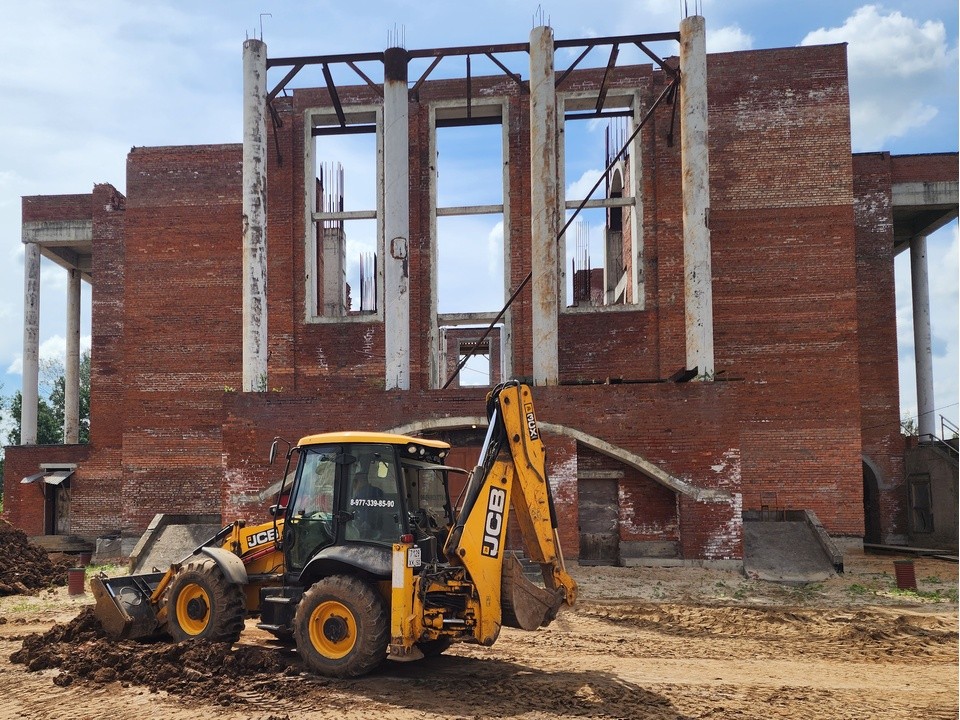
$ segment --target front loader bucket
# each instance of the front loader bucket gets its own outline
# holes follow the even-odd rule
[[[564,598],[563,589],[551,590],[539,587],[525,577],[521,563],[514,555],[506,555],[504,559],[501,587],[502,625],[525,630],[534,630],[539,627],[548,625],[555,617]]]
[[[117,639],[135,639],[153,636],[160,632],[160,624],[156,615],[156,608],[150,601],[151,596],[165,574],[158,572],[138,575],[108,578],[103,575],[91,577],[90,586],[96,600],[95,615],[108,634]]]

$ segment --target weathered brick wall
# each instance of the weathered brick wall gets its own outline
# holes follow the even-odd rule
[[[217,461],[221,453],[220,428],[221,399],[225,388],[241,385],[241,148],[237,145],[134,149],[129,156],[124,278],[123,513],[123,532],[140,533],[157,511],[208,512],[219,503],[221,476]]]
[[[898,369],[891,172],[893,164],[887,152],[854,155],[854,178],[857,260],[857,277],[860,387],[862,410],[863,459],[877,476],[879,524],[880,537],[871,540],[884,542],[906,534],[906,494],[903,464],[904,440],[900,432],[900,408],[898,386]]]
[[[759,509],[761,491],[776,492],[781,506],[813,509],[831,534],[860,536],[863,530],[855,243],[845,47],[839,45],[716,55],[709,57],[711,198],[710,224],[713,249],[715,342],[717,373],[744,379],[747,386],[741,406],[744,508]]]
[[[956,182],[958,174],[958,153],[921,154],[889,156],[890,168],[890,180],[893,184],[904,182]]]
[[[3,518],[32,536],[45,534],[45,510],[44,495],[46,486],[42,480],[25,485],[20,483],[21,479],[40,472],[40,465],[50,463],[81,464],[88,458],[89,445],[30,445],[32,446],[5,446],[4,481],[4,501]],[[70,479],[72,496],[76,495],[76,489],[84,487],[85,479],[81,468]],[[71,522],[78,510],[71,499]]]
[[[21,203],[21,219],[23,223],[41,221],[82,220],[88,220],[92,218],[91,194],[50,195],[40,196],[23,196]]]
[[[741,385],[731,383],[673,384],[535,388],[538,421],[583,433],[646,458],[669,473],[700,488],[721,490],[730,495],[727,501],[699,502],[689,499],[685,505],[687,529],[692,533],[683,557],[738,558],[743,554],[739,523],[740,494],[739,431],[733,421]],[[484,389],[435,391],[373,392],[360,381],[346,379],[317,398],[282,393],[259,395],[232,394],[225,396],[225,422],[223,427],[224,517],[253,517],[263,513],[270,500],[254,501],[255,494],[279,478],[283,470],[266,466],[267,449],[275,434],[294,441],[307,434],[346,429],[387,430],[415,422],[426,423],[483,415]],[[576,443],[562,432],[548,432],[547,456],[560,520],[561,539],[567,553],[575,555],[577,546]],[[630,477],[638,485],[645,481]],[[674,533],[666,527],[661,533]]]

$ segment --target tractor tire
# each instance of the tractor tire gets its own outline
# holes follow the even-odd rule
[[[164,596],[163,605],[167,611],[165,628],[175,641],[204,639],[215,642],[236,642],[243,628],[246,612],[243,588],[228,581],[214,560],[207,558],[190,561],[183,565],[173,578]]]
[[[297,607],[294,623],[294,633],[297,650],[310,669],[318,674],[342,678],[362,676],[375,668],[385,659],[389,640],[389,615],[386,605],[378,592],[367,583],[355,577],[344,575],[334,575],[320,580],[305,592]]]

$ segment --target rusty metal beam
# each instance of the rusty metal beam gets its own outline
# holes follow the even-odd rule
[[[606,97],[608,86],[607,84],[613,69],[615,67],[617,58],[619,53],[619,44],[613,44],[606,68],[600,85],[596,107],[596,112],[600,114],[603,110],[603,105]]]
[[[323,75],[338,119],[341,127],[346,127],[345,116],[339,96],[331,74],[329,68],[328,64],[324,63],[322,66]]]
[[[666,72],[672,77],[676,77],[678,71],[674,68],[666,64],[666,62],[650,50],[641,42],[635,42],[636,46],[655,62],[657,63],[660,68]]]
[[[364,73],[351,61],[346,61],[346,64],[358,75],[382,98],[383,96],[383,88],[372,80]]]
[[[490,52],[486,52],[485,55],[494,63],[509,77],[515,81],[522,91],[525,89],[522,79],[519,75],[512,72]]]
[[[417,97],[420,88],[433,70],[443,58],[442,56],[437,56],[427,69],[421,76],[411,89],[410,92],[411,97]]]
[[[561,74],[559,78],[555,80],[555,87],[558,89],[567,77],[578,65],[593,48],[595,46],[591,44],[586,46],[584,50],[581,53],[565,71]]]
[[[295,77],[304,66],[303,64],[296,64],[292,68],[267,96],[267,102],[270,103],[277,94],[282,91],[293,77]]]

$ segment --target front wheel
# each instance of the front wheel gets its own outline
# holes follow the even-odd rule
[[[370,672],[385,659],[389,639],[389,617],[385,602],[373,587],[358,578],[344,575],[335,575],[320,580],[305,592],[297,608],[294,623],[294,634],[298,651],[309,667],[319,674],[337,677],[356,677]]]
[[[235,642],[239,637],[244,626],[245,610],[244,594],[241,587],[228,581],[214,560],[206,558],[186,563],[172,579],[165,595],[164,605],[167,611],[166,628],[175,641],[203,639],[218,642]]]

